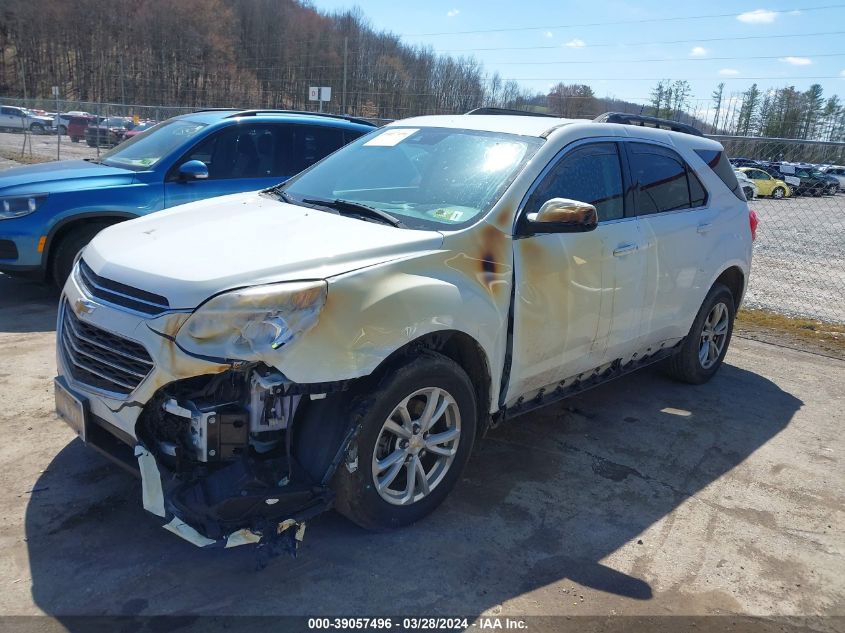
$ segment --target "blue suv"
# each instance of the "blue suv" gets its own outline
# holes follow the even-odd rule
[[[111,224],[189,202],[222,195],[266,188],[284,181],[354,139],[374,129],[373,125],[360,119],[311,113],[253,110],[218,110],[197,112],[169,119],[102,155],[100,159],[62,161],[19,167],[0,172],[0,272],[24,274],[41,279],[51,279],[61,286],[69,274],[77,253],[102,229]]]

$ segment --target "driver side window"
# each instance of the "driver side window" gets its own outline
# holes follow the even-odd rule
[[[588,203],[596,207],[599,222],[622,218],[624,214],[623,182],[620,159],[617,144],[610,142],[604,142],[581,146],[564,155],[554,167],[546,175],[531,195],[526,205],[526,213],[536,213],[547,200],[554,198],[564,198]]]

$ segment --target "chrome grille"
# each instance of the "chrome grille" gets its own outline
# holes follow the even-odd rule
[[[150,372],[154,363],[144,347],[140,344],[81,321],[73,312],[66,301],[63,301],[59,339],[64,359],[73,378],[80,383],[103,390],[125,395],[133,391]]]
[[[170,309],[168,299],[159,295],[98,276],[91,269],[84,260],[80,260],[78,267],[78,278],[84,285],[91,295],[105,302],[119,306],[148,315],[157,316]]]

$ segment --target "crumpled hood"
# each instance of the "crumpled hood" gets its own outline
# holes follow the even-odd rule
[[[83,258],[95,273],[105,278],[165,296],[173,308],[194,308],[209,297],[224,290],[264,283],[325,278],[418,252],[439,249],[443,239],[439,232],[404,229],[287,204],[257,192],[226,196],[188,204],[109,227],[98,235],[84,251]]]
[[[134,172],[124,169],[111,167],[82,160],[70,160],[44,163],[10,168],[0,172],[0,196],[23,194],[60,192],[95,186],[91,179],[102,179],[112,185],[117,184],[116,180],[130,182],[134,179]]]

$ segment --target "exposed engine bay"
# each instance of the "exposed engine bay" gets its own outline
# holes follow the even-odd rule
[[[295,553],[307,520],[330,507],[334,496],[327,484],[343,459],[353,433],[352,422],[337,415],[327,415],[343,397],[329,394],[346,389],[346,383],[300,385],[290,382],[279,372],[259,363],[217,374],[191,378],[166,385],[148,403],[138,421],[137,434],[143,448],[138,455],[145,492],[145,508],[174,521],[164,526],[200,546],[231,546],[246,543],[283,544],[283,548]],[[158,497],[154,473],[145,472],[142,451],[153,458],[161,481],[161,503],[149,501]]]

